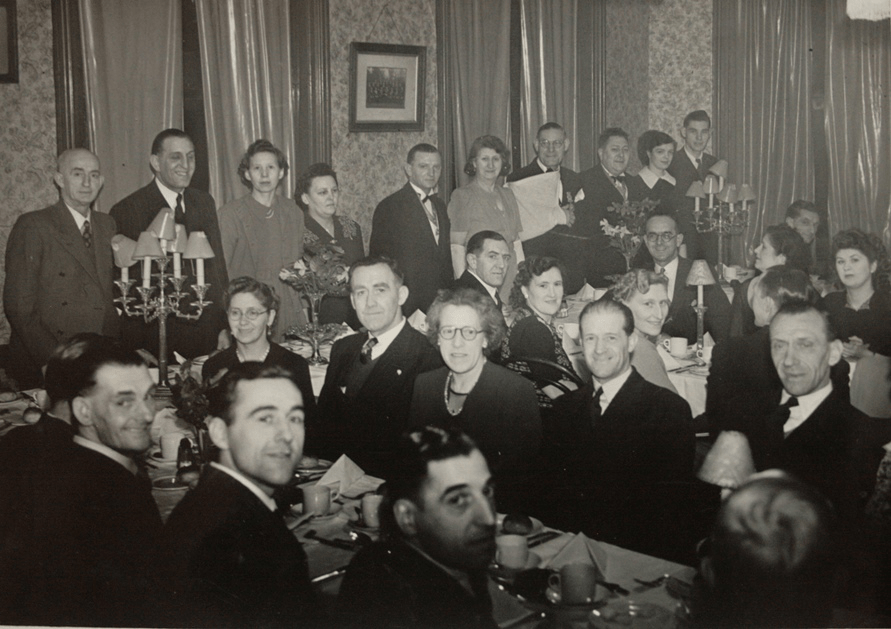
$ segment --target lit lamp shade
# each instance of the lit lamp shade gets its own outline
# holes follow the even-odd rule
[[[691,184],[686,193],[685,197],[696,198],[704,198],[706,195],[705,190],[701,181],[697,180]]]
[[[742,202],[749,201],[754,201],[756,198],[753,188],[748,184],[742,184],[739,193],[738,200]]]
[[[707,455],[696,477],[704,482],[727,489],[734,489],[746,481],[750,476],[756,472],[749,443],[745,435],[735,431],[723,431],[719,435],[715,443]]]
[[[134,255],[137,246],[137,242],[121,234],[117,234],[111,240],[115,265],[119,268],[128,268],[135,263]]]
[[[161,249],[158,237],[149,231],[142,231],[136,244],[135,250],[132,256],[134,259],[155,258],[162,258],[166,256]]]
[[[158,238],[168,241],[172,241],[176,238],[174,217],[174,213],[168,208],[162,208],[149,226],[148,231],[152,233]]]
[[[707,194],[716,194],[719,190],[719,183],[717,178],[713,175],[707,175],[703,183],[704,192]]]
[[[727,184],[717,195],[718,200],[724,203],[736,203],[738,200],[737,184]]]
[[[176,224],[175,227],[176,236],[172,244],[168,249],[171,253],[184,253],[186,250],[188,239],[188,235],[185,226],[181,224]]]
[[[728,165],[726,160],[721,159],[714,164],[709,170],[709,172],[714,174],[719,177],[727,179]]]
[[[183,256],[186,259],[208,259],[216,257],[204,231],[197,231],[189,234],[187,244]]]
[[[693,261],[691,269],[686,280],[686,285],[697,286],[703,286],[712,285],[716,283],[715,279],[710,269],[706,260],[700,259]]]

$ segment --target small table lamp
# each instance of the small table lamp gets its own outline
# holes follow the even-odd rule
[[[697,287],[697,301],[694,309],[697,313],[697,350],[703,349],[704,325],[704,316],[706,309],[704,302],[704,292],[703,287],[709,285],[714,285],[716,281],[706,261],[701,259],[693,261],[691,269],[686,279],[686,285]]]

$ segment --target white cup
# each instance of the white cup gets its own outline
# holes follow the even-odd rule
[[[185,437],[185,434],[181,432],[169,432],[162,435],[160,439],[161,453],[161,457],[166,460],[176,460],[178,455],[178,450],[181,439]]]
[[[592,603],[595,599],[599,570],[591,564],[575,563],[563,566],[558,573],[551,574],[549,578],[549,586],[560,591],[562,603],[572,605]]]
[[[362,497],[361,504],[362,515],[365,526],[369,528],[380,528],[380,505],[384,496],[377,494],[367,494]]]
[[[686,355],[687,351],[687,339],[683,337],[672,337],[669,339],[662,340],[662,346],[672,355],[676,357],[682,357]]]
[[[528,543],[526,536],[520,535],[501,535],[496,538],[497,550],[496,561],[504,567],[514,569],[521,569],[525,567],[529,556]]]
[[[328,514],[330,510],[332,502],[339,494],[339,491],[333,495],[330,487],[326,485],[317,485],[302,487],[304,499],[304,514],[314,513],[317,516],[324,516]]]

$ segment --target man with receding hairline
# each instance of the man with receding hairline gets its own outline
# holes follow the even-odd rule
[[[40,370],[57,345],[79,332],[93,332],[116,337],[119,332],[119,320],[113,302],[113,257],[110,240],[116,232],[115,219],[90,209],[104,183],[98,158],[85,148],[68,149],[59,156],[53,180],[60,192],[60,200],[53,206],[19,216],[7,241],[4,308],[12,330],[10,342],[11,371],[22,389],[41,385]]]

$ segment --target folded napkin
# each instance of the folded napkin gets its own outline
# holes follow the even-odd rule
[[[734,431],[722,431],[709,451],[697,475],[700,480],[727,489],[732,489],[741,485],[756,471],[750,446],[747,438],[743,433]]]
[[[579,292],[572,296],[575,300],[582,301],[591,301],[597,299],[595,289],[586,283],[585,285]]]
[[[596,566],[602,575],[606,574],[608,559],[607,552],[600,544],[579,532],[571,538],[561,550],[548,561],[546,567],[556,570],[565,565],[576,563],[588,563]]]
[[[420,332],[426,334],[428,328],[426,315],[418,309],[407,320],[411,327]]]
[[[347,455],[342,455],[319,480],[317,484],[330,486],[338,492],[341,497],[354,498],[360,495],[377,489],[384,481],[379,478],[368,475],[354,462]]]

